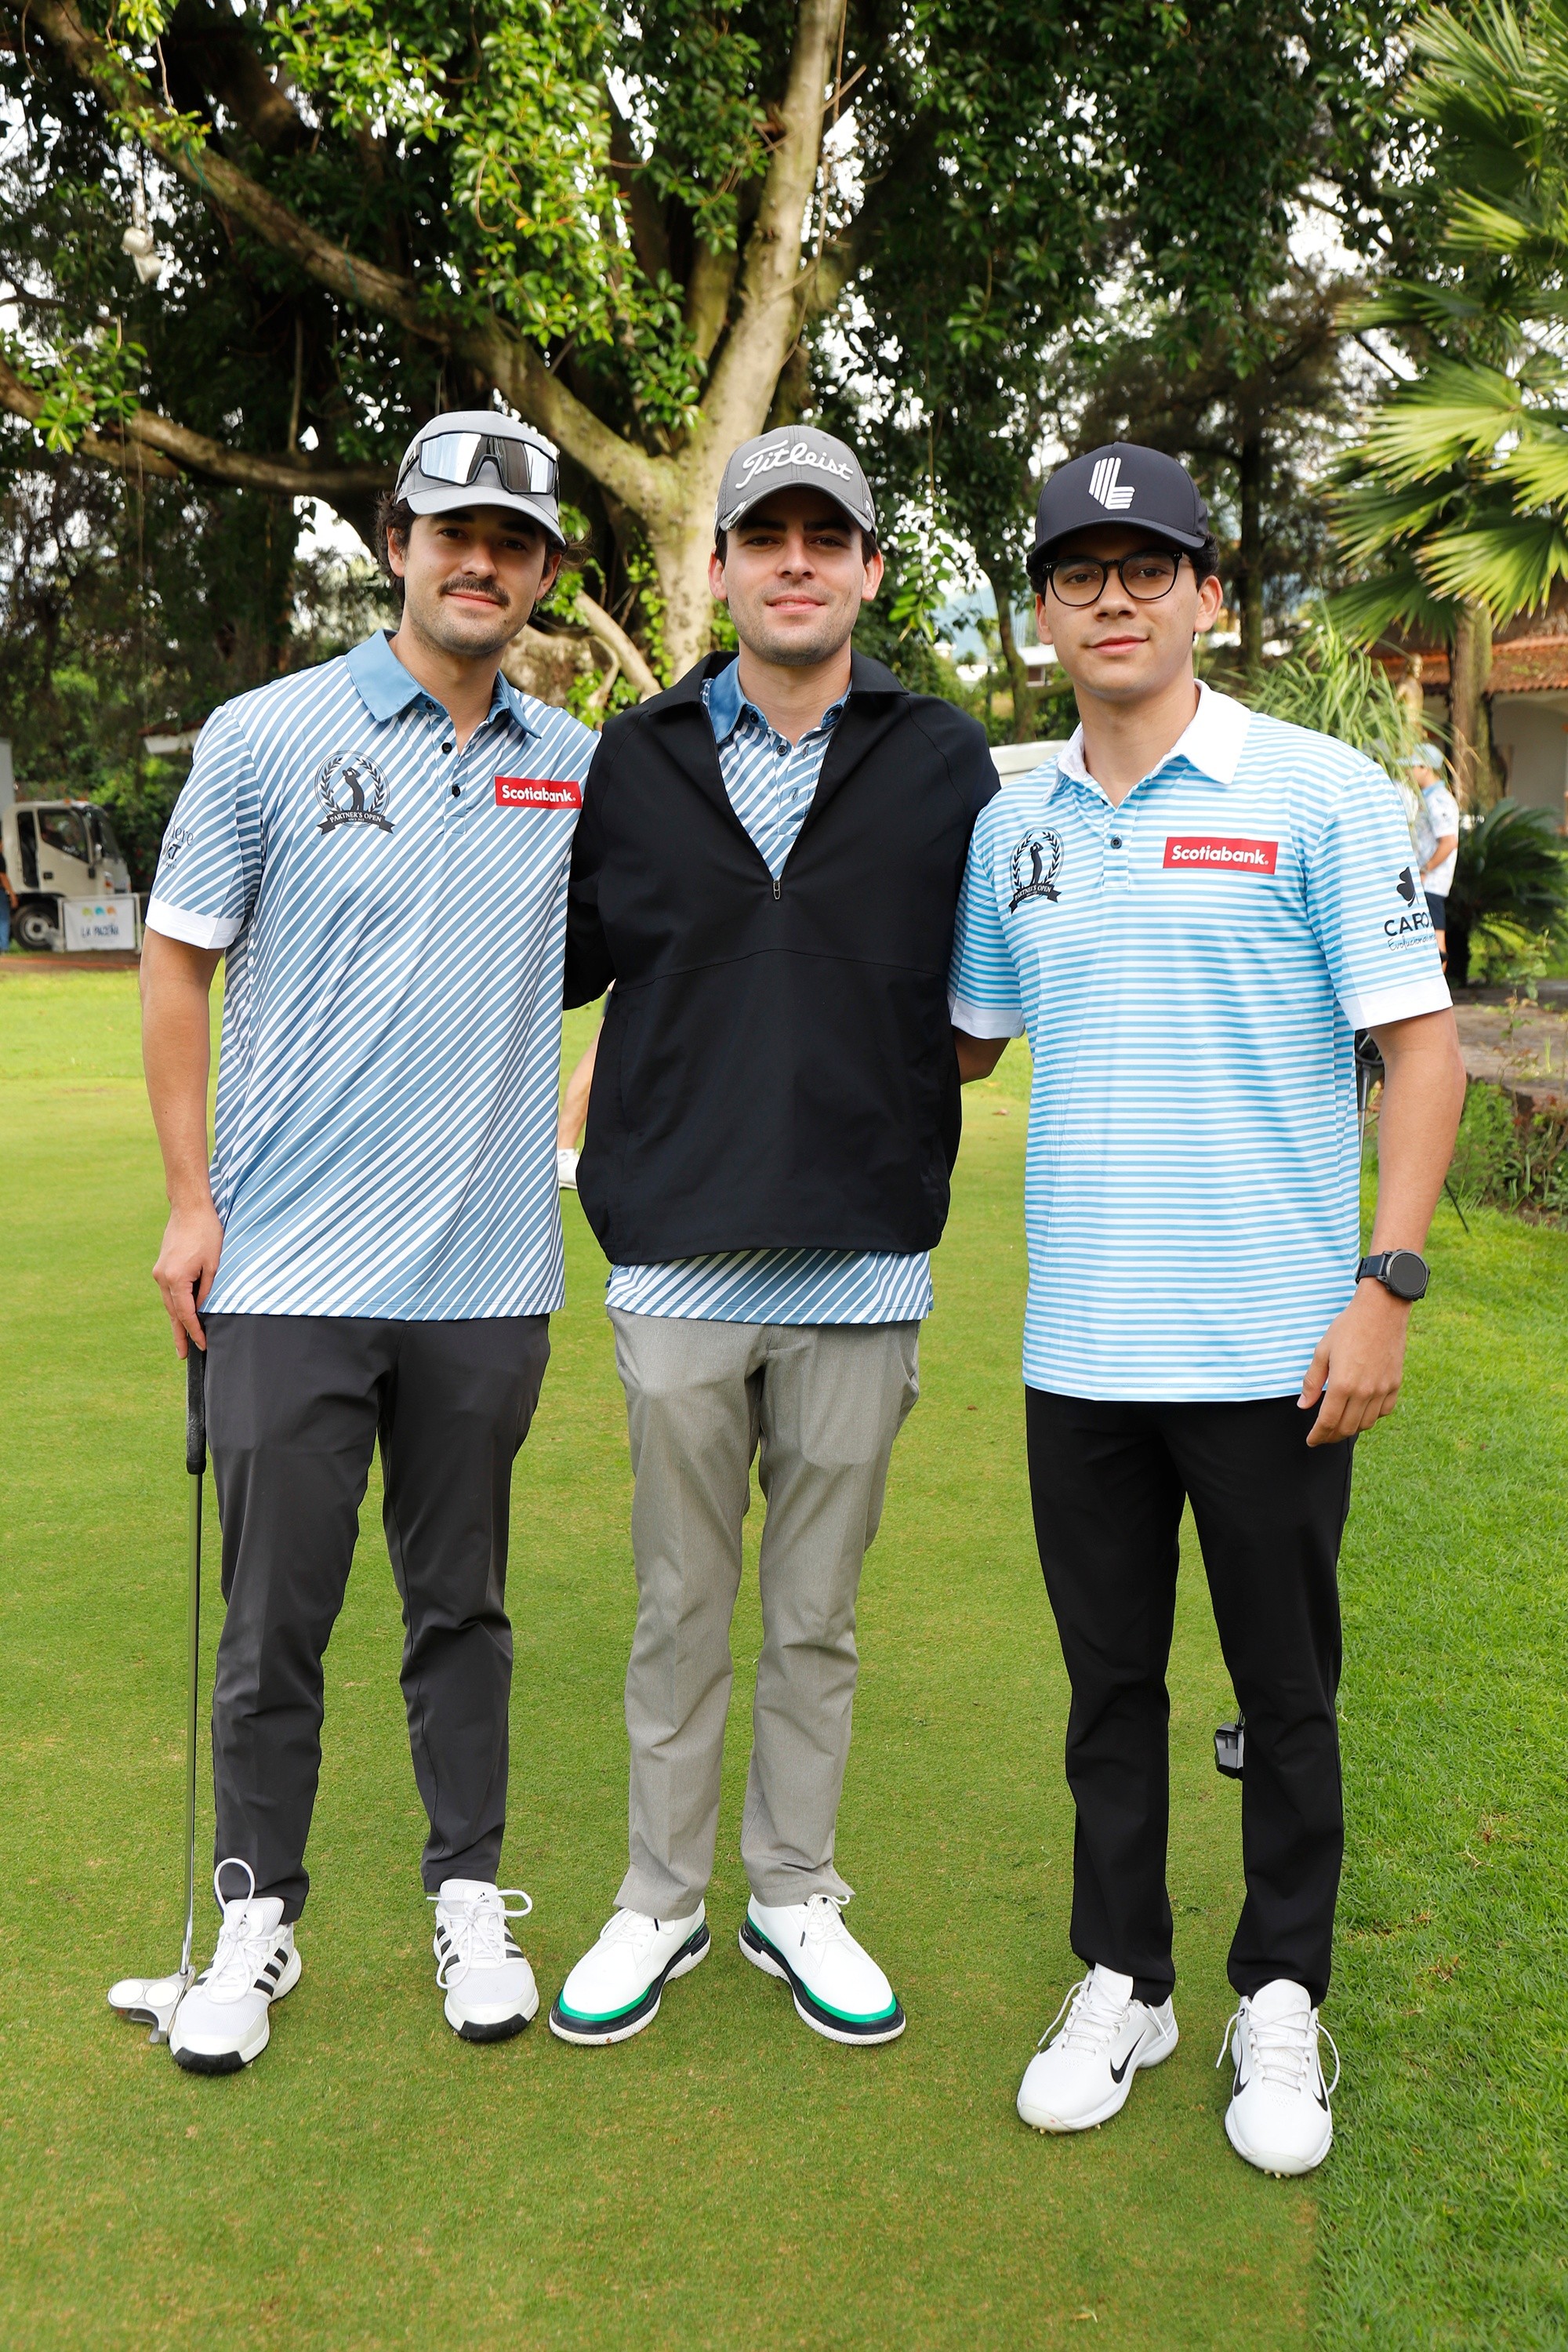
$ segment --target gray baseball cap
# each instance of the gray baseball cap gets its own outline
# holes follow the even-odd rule
[[[532,427],[490,410],[440,413],[423,426],[408,446],[399,468],[396,492],[416,514],[432,515],[480,505],[496,506],[521,513],[538,523],[557,544],[565,546],[558,503],[558,455],[554,446]]]
[[[741,444],[726,463],[717,501],[715,529],[725,532],[771,491],[788,487],[801,486],[826,490],[862,530],[874,533],[877,528],[873,499],[864,472],[853,450],[837,438],[810,426],[780,427]]]

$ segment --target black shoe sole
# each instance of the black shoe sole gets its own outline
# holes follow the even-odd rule
[[[584,2030],[586,2021],[564,2017],[558,1995],[551,2006],[548,2021],[552,2032],[562,2040],[579,2046],[606,2046],[631,2036],[649,2023],[658,2009],[665,1986],[678,1967],[693,1965],[705,1955],[712,1940],[705,1919],[689,1940],[674,1953],[661,1974],[651,1983],[639,2001],[607,2023]]]
[[[520,2013],[511,2018],[489,2024],[466,2022],[457,2029],[459,2038],[471,2042],[484,2043],[498,2042],[515,2037],[524,2031],[531,2020]]]
[[[739,1937],[744,1952],[773,1964],[767,1974],[776,1970],[788,1984],[801,2020],[824,2036],[845,2046],[877,2046],[895,2040],[905,2031],[906,2016],[895,1996],[893,2017],[858,2023],[837,2015],[818,2003],[781,1951],[755,1927],[748,1913],[742,1923]]]
[[[246,2062],[237,2051],[216,2053],[206,2053],[184,2050],[171,2053],[176,2064],[184,2071],[199,2075],[213,2076],[228,2074],[241,2071]]]

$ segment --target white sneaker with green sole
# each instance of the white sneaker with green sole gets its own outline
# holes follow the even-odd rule
[[[789,1984],[797,2015],[818,2034],[843,2044],[875,2045],[896,2040],[905,2030],[906,2017],[884,1972],[844,1927],[839,1899],[819,1893],[802,1904],[767,1907],[752,1897],[740,1934],[740,1948],[755,1968]]]

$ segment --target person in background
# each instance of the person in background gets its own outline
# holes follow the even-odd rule
[[[1413,832],[1421,883],[1439,953],[1446,968],[1447,899],[1457,866],[1459,834],[1459,813],[1457,800],[1445,782],[1446,767],[1440,748],[1429,741],[1422,743],[1411,759],[1409,771],[1417,799]]]
[[[1318,2047],[1344,1837],[1335,1703],[1342,1644],[1337,1571],[1356,1436],[1395,1407],[1410,1315],[1428,1279],[1421,1251],[1449,1159],[1466,1083],[1448,994],[1415,893],[1407,826],[1386,775],[1338,740],[1256,714],[1194,678],[1194,636],[1212,628],[1222,595],[1205,507],[1189,474],[1168,455],[1122,444],[1068,462],[1043,486],[1030,563],[1040,630],[1074,687],[1081,724],[1060,757],[1006,784],[976,823],[959,917],[951,992],[962,1073],[985,1076],[1010,1036],[1028,1031],[1034,1070],[1024,1201],[1029,1265],[1024,1348],[1027,1463],[1039,1552],[1071,1689],[1065,1761],[1077,1811],[1070,1944],[1087,1969],[1024,2074],[1017,2112],[1042,2132],[1100,2126],[1176,2045],[1172,1909],[1166,1885],[1170,1705],[1166,1685],[1184,1506],[1190,1500],[1225,1660],[1246,1720],[1241,1840],[1247,1895],[1228,1958],[1237,2010],[1225,2038],[1236,2069],[1225,2127],[1233,2148],[1264,2172],[1304,2174],[1327,2155],[1333,2126]],[[1372,1029],[1387,1068],[1371,1254],[1361,1258],[1353,1032]]]
[[[4,852],[0,849],[0,953],[7,952],[10,945],[12,921],[18,905],[18,898],[6,867]]]
[[[570,1075],[561,1102],[556,1138],[557,1181],[561,1188],[575,1190],[581,1142],[584,1135],[586,1114],[600,1036],[603,1029],[603,1022]]]

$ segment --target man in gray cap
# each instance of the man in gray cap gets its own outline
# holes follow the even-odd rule
[[[571,843],[594,738],[572,718],[512,689],[500,658],[554,577],[563,547],[553,450],[528,427],[488,411],[437,416],[410,444],[379,526],[402,619],[339,659],[247,692],[212,715],[168,826],[151,903],[142,972],[146,1070],[172,1211],[155,1271],[179,1352],[204,1347],[227,1612],[218,1650],[213,1728],[220,1931],[214,1959],[175,2012],[169,2046],[188,2071],[237,2072],[267,2046],[269,2008],[299,1978],[295,1927],[309,1890],[304,1857],[320,1766],[323,1654],[344,1595],[368,1469],[380,1437],[386,1535],[406,1625],[403,1678],[416,1777],[430,1822],[423,1860],[447,2020],[465,2039],[493,2041],[521,2030],[539,2000],[497,1880],[506,1811],[511,1637],[504,1603],[510,1474],[539,1395],[563,1275],[554,1144],[565,900]],[[215,1152],[207,1152],[208,992],[219,958],[226,959]]]
[[[563,2040],[607,2044],[650,2024],[666,1984],[704,1958],[731,1662],[729,1641],[753,1454],[768,1510],[759,1564],[763,1627],[741,1850],[751,1891],[740,1948],[761,1971],[789,1985],[799,2018],[838,2043],[879,2044],[901,2033],[905,2017],[885,1973],[842,1925],[850,1890],[835,1864],[835,1822],[850,1744],[858,1580],[879,1521],[893,1441],[917,1394],[918,1324],[931,1304],[928,1255],[943,1225],[959,1124],[958,1079],[944,991],[956,899],[973,822],[996,784],[982,730],[953,706],[909,693],[885,667],[851,651],[852,629],[883,572],[870,490],[854,452],[821,431],[789,426],[745,443],[727,464],[717,509],[710,586],[733,623],[741,651],[710,655],[670,691],[609,722],[591,770],[573,867],[566,983],[569,1003],[615,986],[598,1053],[578,1181],[584,1208],[613,1265],[607,1298],[629,1410],[638,1609],[625,1696],[631,1759],[629,1866],[606,1929],[570,1975],[549,2020]]]

